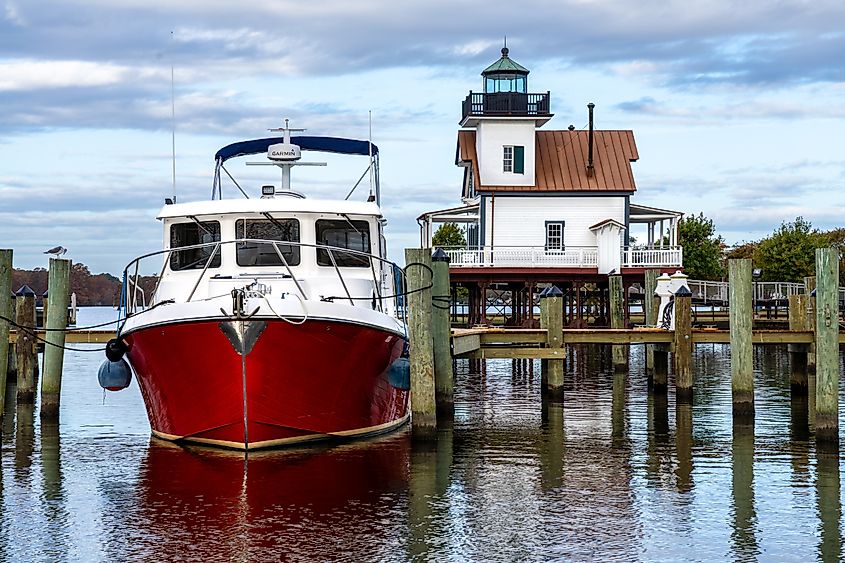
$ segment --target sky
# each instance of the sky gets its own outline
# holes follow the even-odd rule
[[[641,159],[632,165],[638,190],[631,202],[708,216],[729,244],[760,239],[799,215],[823,230],[845,226],[845,3],[838,1],[525,0],[521,1],[253,0],[247,4],[217,0],[61,0],[0,0],[0,247],[13,248],[17,268],[47,267],[46,249],[60,244],[93,272],[119,273],[134,257],[161,248],[161,224],[155,218],[166,196],[171,195],[171,67],[175,93],[176,192],[181,202],[210,197],[214,152],[230,142],[264,136],[286,118],[309,134],[368,138],[368,112],[372,112],[373,140],[381,150],[382,201],[392,259],[402,262],[402,248],[419,244],[418,214],[460,204],[461,170],[453,164],[462,101],[470,90],[481,91],[481,70],[497,59],[505,35],[511,58],[529,69],[529,92],[551,92],[553,118],[544,129],[585,128],[588,102],[594,102],[597,129],[633,129]],[[367,162],[329,159],[327,168],[294,170],[294,188],[316,196],[342,198],[364,170]],[[241,159],[229,169],[255,191],[267,179],[267,168],[246,167]]]

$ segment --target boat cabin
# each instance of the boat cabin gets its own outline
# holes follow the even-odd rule
[[[193,300],[217,296],[228,287],[243,286],[243,280],[254,279],[265,285],[278,285],[277,291],[296,291],[298,284],[307,299],[324,299],[346,295],[342,285],[356,289],[351,295],[363,304],[366,300],[361,297],[373,295],[373,273],[383,267],[371,258],[384,255],[383,219],[379,207],[373,202],[359,202],[305,199],[297,196],[287,196],[245,200],[221,200],[165,205],[158,217],[163,222],[165,259],[158,298],[185,300],[185,291],[194,291]],[[196,283],[200,274],[208,283]]]

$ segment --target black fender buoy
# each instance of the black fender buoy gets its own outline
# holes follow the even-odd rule
[[[110,339],[107,343],[105,349],[105,354],[108,359],[113,362],[119,361],[124,355],[128,349],[125,343],[120,339]]]
[[[105,360],[101,365],[98,372],[98,382],[103,389],[111,391],[118,391],[126,388],[130,385],[132,377],[132,370],[126,360],[122,358],[116,361]]]

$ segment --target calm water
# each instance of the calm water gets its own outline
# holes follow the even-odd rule
[[[253,454],[246,464],[241,455],[204,449],[185,449],[152,439],[137,386],[104,397],[95,380],[102,353],[67,353],[60,427],[40,425],[37,410],[19,408],[3,420],[0,540],[3,560],[330,560],[371,561],[722,560],[837,561],[842,555],[839,457],[816,452],[806,401],[791,401],[788,386],[789,361],[785,349],[755,350],[757,413],[755,427],[733,427],[730,408],[730,371],[726,346],[696,347],[696,399],[692,407],[648,395],[641,347],[632,347],[630,375],[612,376],[608,352],[585,348],[569,356],[565,405],[544,407],[540,399],[539,362],[457,361],[456,419],[432,447],[412,446],[407,430],[371,441]],[[81,310],[80,325],[110,317],[113,310]]]

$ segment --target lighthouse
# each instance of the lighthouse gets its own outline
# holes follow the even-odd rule
[[[540,93],[528,93],[529,70],[510,58],[508,47],[501,49],[501,57],[482,71],[482,92],[470,92],[463,104],[461,127],[475,131],[475,149],[478,159],[479,184],[502,186],[531,186],[535,184],[535,131],[553,117],[550,111],[550,92]]]

